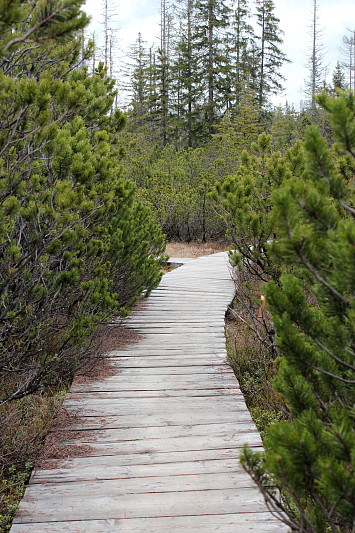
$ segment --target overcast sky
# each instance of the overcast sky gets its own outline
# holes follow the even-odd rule
[[[276,97],[274,101],[276,105],[283,104],[287,101],[299,108],[299,103],[303,98],[304,80],[307,75],[306,63],[311,49],[309,30],[312,19],[312,0],[274,0],[277,16],[280,20],[280,27],[284,32],[284,38],[283,50],[292,62],[283,67],[282,72],[286,79],[284,83],[286,89],[284,95]],[[159,33],[159,12],[160,0],[109,0],[110,7],[115,14],[115,25],[118,29],[117,36],[122,50],[127,50],[128,46],[134,43],[140,31],[148,46],[154,43]],[[342,43],[342,38],[348,28],[355,29],[355,0],[319,0],[319,27],[323,29],[323,42],[325,53],[324,66],[328,65],[329,80],[340,54],[339,49]],[[92,17],[90,32],[94,30],[97,36],[102,30],[102,0],[86,0],[86,10]],[[253,2],[249,3],[253,12]]]

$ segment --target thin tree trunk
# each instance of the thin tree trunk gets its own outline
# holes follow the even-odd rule
[[[208,112],[209,120],[209,133],[212,134],[213,133],[214,113],[214,85],[213,87],[214,79],[214,61],[213,38],[213,0],[210,0],[208,8],[208,28],[209,32],[208,39],[209,61],[208,86],[208,100],[209,114]]]
[[[316,60],[316,31],[317,11],[317,0],[314,0],[313,19],[313,40],[312,57],[311,61],[312,61],[311,87],[312,94],[311,97],[311,106],[313,110],[315,107],[315,101],[314,97],[316,90],[317,67]]]
[[[261,46],[261,57],[260,78],[259,99],[259,106],[261,110],[263,104],[264,82],[264,63],[265,57],[264,59],[265,51],[265,9],[263,5],[262,24]]]
[[[108,32],[108,0],[105,0],[104,9],[104,21],[105,41],[105,54],[104,58],[106,67],[108,64],[108,51],[109,47]]]

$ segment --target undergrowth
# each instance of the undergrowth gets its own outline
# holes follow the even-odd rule
[[[271,351],[261,345],[258,339],[245,322],[228,316],[226,323],[226,335],[228,358],[238,380],[248,408],[262,438],[264,438],[267,428],[273,423],[287,418],[287,410],[280,394],[275,391],[272,385],[272,380],[276,372],[275,361]]]
[[[66,391],[64,387],[56,390],[48,391],[43,395],[37,394],[0,406],[0,425],[1,429],[0,438],[0,533],[7,533],[10,529],[12,520],[15,514],[30,476],[34,462],[43,444],[46,435],[55,415],[63,401]]]

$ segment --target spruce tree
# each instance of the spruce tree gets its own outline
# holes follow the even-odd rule
[[[248,89],[248,82],[253,68],[251,62],[249,43],[255,42],[255,37],[253,29],[249,23],[250,13],[247,0],[237,0],[234,7],[230,34],[228,38],[230,50],[230,65],[229,76],[232,86],[231,107],[236,109],[238,113],[238,107],[245,89]]]
[[[199,66],[200,61],[197,47],[195,46],[194,39],[196,32],[196,4],[194,0],[182,0],[176,14],[180,22],[175,45],[175,57],[172,66],[172,72],[175,82],[172,87],[172,97],[174,104],[174,112],[177,125],[176,131],[177,141],[188,147],[195,147],[198,143],[201,137],[201,108],[203,92],[201,86]]]
[[[150,92],[150,76],[151,74],[148,54],[144,42],[140,33],[139,32],[136,42],[132,45],[130,53],[130,58],[132,62],[130,77],[130,86],[131,94],[130,103],[131,109],[129,113],[130,121],[130,125],[133,129],[138,128],[138,129],[148,122],[148,118],[147,116],[149,108]]]
[[[345,79],[345,75],[341,66],[340,62],[338,61],[334,70],[332,79],[333,83],[333,90],[335,91],[338,89],[344,90],[346,85]]]
[[[205,99],[204,111],[205,113],[205,126],[206,134],[212,134],[215,130],[215,125],[219,117],[220,112],[225,101],[223,90],[228,70],[228,58],[226,54],[225,39],[229,21],[230,9],[224,1],[210,0],[198,0],[196,6],[198,23],[195,41],[199,51],[200,58],[201,78],[204,89]]]
[[[340,533],[353,531],[355,515],[355,494],[354,471],[355,442],[353,402],[355,378],[354,355],[355,224],[354,219],[355,119],[355,98],[353,93],[332,99],[324,94],[317,101],[329,113],[336,140],[334,147],[330,148],[314,125],[307,130],[304,148],[304,171],[301,177],[289,180],[278,192],[274,191],[272,217],[277,236],[270,248],[270,257],[284,270],[279,285],[269,281],[264,290],[276,329],[276,342],[281,355],[275,384],[290,408],[291,421],[273,424],[269,429],[265,444],[266,454],[256,454],[246,447],[242,459],[243,465],[260,487],[269,506],[293,531],[320,533],[327,531]]]
[[[270,96],[281,91],[283,78],[279,71],[280,68],[287,59],[280,46],[283,44],[282,36],[282,32],[279,27],[279,20],[275,14],[275,6],[273,0],[256,0],[256,18],[260,33],[258,37],[259,44],[258,47],[258,86],[257,91],[259,108],[263,109],[268,106]]]

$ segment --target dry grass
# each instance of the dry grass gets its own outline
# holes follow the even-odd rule
[[[268,426],[287,417],[287,410],[280,394],[275,391],[272,385],[272,381],[276,373],[276,369],[274,357],[269,349],[261,344],[254,333],[248,326],[246,321],[234,318],[239,315],[243,316],[243,311],[235,300],[234,305],[235,314],[227,313],[226,324],[226,336],[228,359],[237,377],[248,408],[261,435],[263,437]]]
[[[171,257],[194,258],[220,252],[230,250],[230,245],[225,241],[218,242],[210,241],[205,243],[201,242],[192,242],[188,243],[184,242],[169,242],[166,247],[166,253]]]
[[[52,423],[53,418],[57,412],[65,396],[65,389],[58,389],[54,391],[48,391],[44,394],[39,393],[1,406],[0,411],[0,423],[1,427],[0,444],[0,531],[5,533],[9,530],[12,518],[16,510],[31,472],[32,467],[43,443],[45,437]]]

